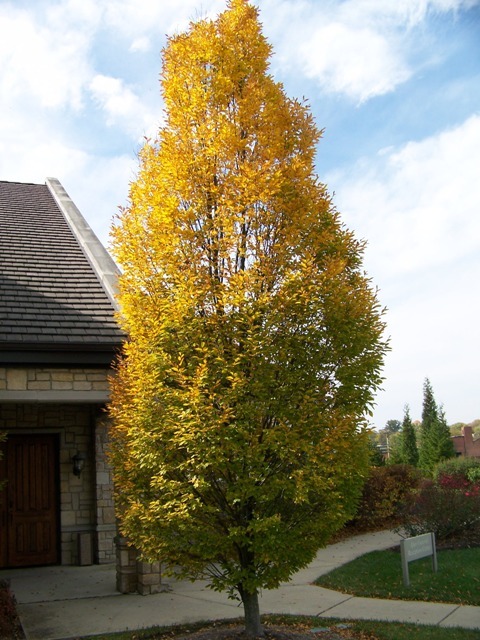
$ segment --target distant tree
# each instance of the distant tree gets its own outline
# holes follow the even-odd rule
[[[306,105],[289,99],[268,72],[270,47],[262,34],[257,9],[245,0],[232,0],[216,21],[204,20],[191,24],[188,31],[170,39],[163,54],[162,86],[166,109],[165,122],[155,143],[148,143],[141,152],[140,173],[130,189],[130,200],[114,230],[114,251],[123,271],[120,281],[121,320],[129,338],[112,387],[112,456],[120,530],[151,560],[161,559],[166,567],[188,578],[207,577],[212,587],[242,600],[248,636],[261,635],[258,590],[274,588],[312,560],[317,550],[353,514],[368,470],[368,435],[365,421],[380,382],[384,350],[382,311],[362,265],[363,244],[345,229],[313,167],[319,132]]]
[[[455,450],[451,436],[450,430],[446,418],[444,409],[442,404],[439,409],[438,422],[435,432],[436,440],[436,448],[438,461],[447,460],[455,456]]]
[[[438,408],[434,396],[432,386],[428,378],[426,378],[424,382],[423,391],[422,418],[422,430],[429,430],[432,425],[438,420]]]
[[[471,422],[467,425],[472,427],[472,432],[475,434],[479,434],[480,432],[480,419],[476,419]]]
[[[475,434],[480,433],[480,419],[476,419],[469,423],[459,422],[449,425],[449,430],[450,428],[451,435],[461,435],[463,428],[468,426],[472,428],[472,433]]]
[[[393,465],[402,464],[403,462],[401,444],[401,433],[395,433],[388,437],[387,465]]]
[[[423,391],[422,419],[421,423],[419,455],[419,464],[421,468],[427,471],[432,471],[436,463],[432,436],[434,428],[438,420],[438,411],[432,388],[430,381],[426,378],[424,382]]]
[[[370,461],[371,466],[377,467],[385,465],[385,457],[381,447],[378,441],[378,434],[371,434],[369,439]]]
[[[392,443],[390,438],[401,430],[401,422],[396,419],[391,419],[386,422],[385,427],[377,432],[377,437],[379,445],[386,450],[391,448]]]
[[[466,423],[462,422],[458,422],[449,426],[450,432],[452,436],[461,435],[462,433],[463,427],[467,426]]]
[[[386,422],[386,424],[384,430],[386,434],[390,435],[396,433],[398,433],[401,429],[402,425],[401,421],[400,421],[396,419],[391,419]]]
[[[410,417],[409,408],[407,404],[404,410],[404,416],[402,424],[401,439],[401,452],[402,462],[413,466],[417,466],[419,462],[419,453],[418,449],[415,429]]]
[[[421,468],[430,473],[439,462],[454,456],[455,452],[449,429],[447,425],[443,408],[439,409],[436,403],[430,381],[426,379],[424,385],[424,389],[420,446],[419,451],[419,464]]]

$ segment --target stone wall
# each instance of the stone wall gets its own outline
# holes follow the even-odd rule
[[[20,403],[0,402],[0,430],[18,434],[41,433],[57,434],[59,451],[59,481],[61,556],[61,564],[80,564],[79,541],[83,538],[82,548],[88,554],[88,537],[84,534],[90,534],[92,541],[93,560],[102,563],[115,561],[114,539],[116,532],[113,504],[113,489],[111,476],[106,457],[108,431],[104,407],[98,404],[56,403],[43,403],[39,401]],[[103,391],[108,389],[108,371],[99,369],[0,368],[0,391],[59,391]],[[85,468],[79,477],[73,474],[72,457],[78,453],[86,454]],[[84,556],[82,564],[89,561]]]
[[[0,367],[0,390],[13,391],[101,391],[109,390],[108,371],[99,369],[71,369],[49,368],[10,368]]]

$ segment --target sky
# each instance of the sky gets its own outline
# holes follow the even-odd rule
[[[385,311],[385,320],[391,349],[385,361],[383,386],[377,395],[372,424],[381,429],[389,419],[402,420],[406,403],[413,420],[421,418],[424,379],[430,379],[437,404],[443,404],[448,424],[480,418],[480,101],[480,0],[257,0],[263,29],[274,50],[270,70],[291,98],[307,97],[318,127],[325,130],[317,152],[316,169],[320,180],[327,185],[344,224],[367,243],[363,263]],[[184,31],[191,20],[214,16],[226,8],[223,0],[0,0],[0,180],[41,183],[48,177],[58,178],[102,242],[109,248],[109,230],[119,206],[127,204],[129,183],[135,179],[138,153],[145,137],[154,136],[163,120],[159,83],[161,55],[167,36]]]

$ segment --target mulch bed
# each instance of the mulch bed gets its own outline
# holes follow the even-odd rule
[[[319,618],[319,626],[315,628],[299,624],[291,625],[265,625],[265,640],[376,640],[376,636],[352,629],[348,624],[340,624],[322,628]],[[247,640],[243,627],[237,623],[221,622],[212,624],[193,631],[185,630],[181,632],[173,630],[167,633],[153,636],[151,640]]]

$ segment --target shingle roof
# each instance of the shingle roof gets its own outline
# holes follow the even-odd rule
[[[0,352],[9,351],[111,351],[121,343],[123,336],[114,318],[114,304],[107,292],[98,266],[85,249],[85,243],[77,227],[72,226],[55,190],[59,183],[52,180],[42,185],[0,181]],[[94,240],[95,249],[106,256],[113,263],[75,207],[75,215],[85,224]]]

